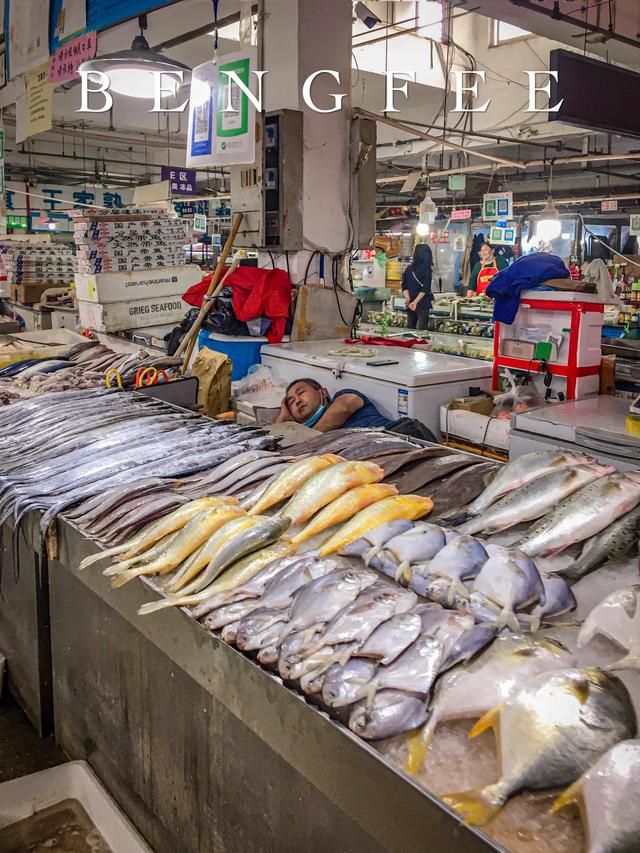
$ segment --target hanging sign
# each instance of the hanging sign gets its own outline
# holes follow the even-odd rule
[[[507,227],[494,226],[490,229],[489,242],[493,245],[515,245],[517,237],[516,227],[507,225]]]
[[[25,75],[25,96],[16,101],[16,112],[20,111],[21,115],[16,117],[16,142],[20,142],[29,137],[52,129],[52,114],[53,86],[48,81],[48,66],[44,65],[36,71]]]
[[[256,156],[255,135],[255,108],[239,85],[229,75],[234,74],[253,94],[257,94],[257,76],[251,73],[255,70],[256,52],[252,47],[226,57],[224,62],[216,65],[209,61],[193,69],[191,85],[186,166],[205,166],[253,164]]]
[[[640,236],[640,214],[635,214],[630,217],[630,236]]]
[[[194,231],[205,234],[207,230],[207,216],[200,214],[194,214],[193,225]]]
[[[460,209],[458,210],[453,210],[451,213],[451,221],[461,221],[468,220],[472,218],[472,209]]]
[[[510,191],[509,193],[503,193],[485,194],[483,197],[483,221],[488,222],[488,221],[507,220],[511,219],[513,215],[513,195]]]
[[[36,68],[49,58],[49,0],[8,0],[8,46],[7,50],[9,74],[11,78]]]
[[[606,199],[601,202],[601,212],[614,212],[618,210],[618,199]]]
[[[196,195],[196,170],[182,169],[166,166],[161,166],[161,180],[170,182],[170,189],[172,193],[184,195]]]
[[[97,46],[97,32],[90,32],[73,39],[58,48],[50,61],[48,75],[48,82],[53,83],[60,83],[79,78],[78,69],[81,64],[95,57]]]
[[[52,50],[58,45],[69,40],[74,36],[84,33],[87,27],[87,21],[86,10],[87,4],[86,0],[60,0],[52,5],[52,15],[51,20],[53,27],[53,31],[51,35],[51,44]]]
[[[455,174],[448,177],[448,189],[452,191],[464,191],[466,188],[466,174]]]

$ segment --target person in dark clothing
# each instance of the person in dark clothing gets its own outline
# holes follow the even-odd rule
[[[433,258],[431,249],[427,244],[421,243],[415,247],[412,264],[403,272],[402,288],[406,303],[408,319],[407,325],[409,329],[427,330],[428,325],[429,313],[433,300],[431,288],[433,268]]]
[[[393,421],[380,413],[374,403],[365,395],[355,389],[344,389],[331,396],[326,388],[314,379],[307,378],[293,380],[287,387],[276,423],[296,422],[323,432],[344,428],[378,428],[383,427],[390,431],[435,443],[435,437],[427,427],[416,419],[403,417]]]

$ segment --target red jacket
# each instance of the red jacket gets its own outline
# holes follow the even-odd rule
[[[290,312],[291,290],[291,280],[285,271],[278,269],[262,269],[254,267],[240,267],[226,278],[225,284],[232,287],[232,297],[234,312],[238,320],[245,322],[263,316],[272,320],[266,336],[270,343],[280,343],[284,335],[285,327]],[[213,272],[203,278],[200,283],[191,287],[183,296],[184,301],[196,307],[200,307],[210,284]]]

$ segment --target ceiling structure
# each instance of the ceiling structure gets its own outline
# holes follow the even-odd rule
[[[548,121],[547,114],[527,114],[528,94],[525,70],[544,71],[553,48],[564,47],[640,70],[640,3],[633,0],[458,0],[372,1],[366,4],[381,21],[370,30],[354,19],[351,94],[353,107],[386,119],[378,125],[378,207],[419,204],[428,185],[442,208],[478,204],[483,193],[509,187],[520,205],[542,203],[551,190],[555,199],[621,197],[621,207],[635,207],[640,199],[640,140],[589,131]],[[147,114],[131,99],[116,97],[111,113],[78,116],[78,86],[62,86],[54,96],[55,128],[16,146],[12,83],[0,92],[7,137],[7,180],[27,180],[32,183],[135,185],[159,180],[160,165],[183,165],[186,145],[186,114]],[[213,44],[210,0],[184,0],[148,14],[147,41],[167,56],[193,67],[212,58]],[[455,113],[454,72],[484,72],[477,102],[492,100],[486,113]],[[257,8],[257,3],[221,0],[219,7],[222,26],[219,50],[221,55],[237,50],[237,20]],[[138,31],[136,19],[99,33],[98,56],[128,47]],[[407,97],[396,94],[397,112],[385,113],[385,73],[416,71],[416,82],[408,84]],[[222,171],[212,169],[198,173],[199,189],[208,193],[227,191],[229,181]],[[449,190],[449,174],[462,172],[466,179],[465,191]],[[403,188],[407,174],[421,173],[414,189]],[[503,27],[498,32],[496,21],[529,31],[529,35]]]

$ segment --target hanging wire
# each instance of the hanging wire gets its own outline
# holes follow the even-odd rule
[[[219,39],[218,18],[218,14],[219,0],[212,0],[213,4],[214,32],[214,50],[213,63],[217,65],[218,55]]]

